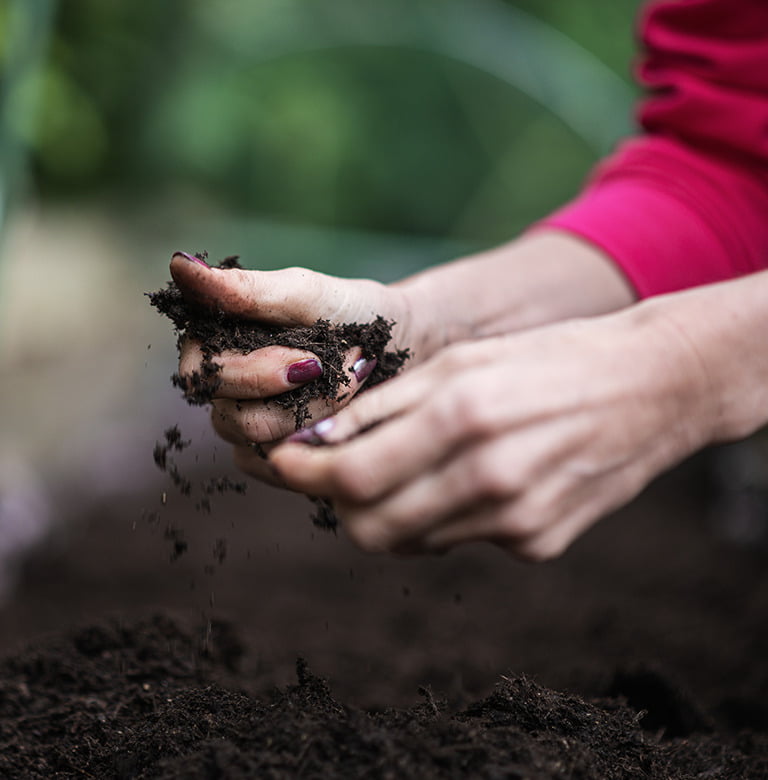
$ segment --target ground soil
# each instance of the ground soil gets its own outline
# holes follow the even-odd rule
[[[768,778],[768,554],[763,546],[739,547],[713,534],[700,464],[666,478],[626,511],[600,525],[559,562],[537,567],[518,564],[490,548],[477,547],[432,560],[373,558],[354,551],[341,536],[317,533],[307,521],[305,501],[263,487],[244,496],[224,495],[209,515],[195,512],[189,500],[169,494],[159,522],[138,519],[151,495],[136,495],[93,508],[68,534],[27,562],[17,597],[0,612],[0,642],[8,658],[0,668],[0,777],[240,777]],[[190,550],[174,563],[163,529],[165,523],[184,528]]]

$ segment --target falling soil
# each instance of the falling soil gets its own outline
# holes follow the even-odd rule
[[[365,711],[337,700],[326,681],[314,675],[302,658],[296,662],[297,683],[258,699],[226,682],[235,673],[244,648],[228,624],[212,623],[197,632],[186,630],[166,617],[131,624],[101,623],[68,635],[23,656],[9,657],[0,667],[0,739],[0,774],[5,777],[198,778],[302,777],[443,778],[530,778],[534,780],[577,778],[749,778],[768,771],[768,739],[743,738],[725,746],[706,733],[667,740],[642,728],[640,715],[618,699],[591,700],[547,689],[524,677],[502,677],[489,696],[454,710],[425,687],[419,689],[423,702],[409,708]]]
[[[310,417],[309,402],[319,398],[341,400],[351,381],[351,369],[344,371],[345,358],[350,348],[359,347],[363,358],[377,361],[360,393],[394,376],[410,356],[409,349],[387,351],[393,323],[379,316],[369,323],[348,323],[336,324],[320,319],[308,327],[279,327],[256,321],[233,317],[221,311],[195,306],[186,301],[174,281],[169,281],[164,289],[148,294],[152,306],[171,320],[178,337],[178,349],[186,338],[199,344],[203,358],[200,368],[189,375],[172,374],[171,382],[181,389],[187,401],[193,405],[206,405],[212,401],[219,386],[220,364],[213,359],[226,351],[247,354],[267,346],[283,346],[312,352],[321,362],[323,373],[320,378],[267,400],[267,404],[274,404],[292,412],[296,430],[300,429]],[[166,455],[169,450],[181,450],[190,443],[183,443],[177,428],[166,430],[166,441],[156,444],[154,455],[157,466],[168,473],[174,486],[185,495],[191,495],[193,485],[175,463],[168,465]],[[321,529],[335,531],[338,524],[332,505],[323,498],[310,498],[314,505],[312,523]],[[223,271],[241,268],[238,256],[230,256],[219,262],[216,266]],[[197,506],[204,511],[210,511],[210,498],[204,495]],[[254,443],[254,450],[265,456],[259,444]],[[207,260],[207,252],[195,255],[201,260]],[[243,483],[231,482],[241,492]],[[167,438],[170,431],[175,438]],[[230,485],[223,483],[224,490]]]

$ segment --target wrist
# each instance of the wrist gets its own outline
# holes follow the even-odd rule
[[[636,298],[628,282],[613,262],[596,247],[568,234],[555,230],[539,229],[503,246],[424,271],[393,285],[408,301],[416,331],[423,335],[421,359],[427,357],[448,344],[462,340],[497,336],[577,317],[589,317],[617,310],[633,303]]]
[[[690,330],[690,324],[676,304],[675,295],[651,300],[633,308],[632,317],[638,325],[639,347],[640,352],[650,344],[658,356],[652,369],[660,378],[664,395],[657,400],[668,405],[669,430],[674,433],[678,450],[677,459],[681,459],[719,439],[723,423],[723,409],[715,375],[711,371],[705,350],[701,349],[698,334]]]
[[[764,303],[768,296],[768,271],[734,280],[658,297],[635,307],[638,315],[652,319],[658,333],[667,336],[687,379],[685,416],[695,423],[702,445],[738,440],[753,433],[768,422],[768,352],[765,348],[763,335],[768,329],[768,310]]]

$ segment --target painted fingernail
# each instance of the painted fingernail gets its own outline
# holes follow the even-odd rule
[[[323,373],[321,364],[317,359],[311,358],[289,365],[287,372],[287,380],[291,383],[298,384],[310,381],[319,378]]]
[[[352,365],[352,371],[358,382],[363,382],[372,372],[377,365],[377,361],[375,358],[368,360],[361,357]]]
[[[201,258],[182,251],[176,251],[173,256],[174,257],[180,256],[187,260],[195,263],[201,265],[206,268],[210,268],[210,266]]]
[[[298,431],[287,438],[288,442],[309,444],[314,445],[321,445],[325,443],[325,437],[336,425],[334,418],[325,418],[311,426]]]

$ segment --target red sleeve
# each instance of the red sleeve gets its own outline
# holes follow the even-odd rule
[[[667,0],[649,4],[641,19],[641,31],[645,52],[638,70],[640,81],[651,91],[638,110],[644,134],[623,144],[616,153],[598,166],[580,197],[540,224],[577,234],[601,247],[618,263],[641,297],[728,279],[768,267],[768,0]]]

